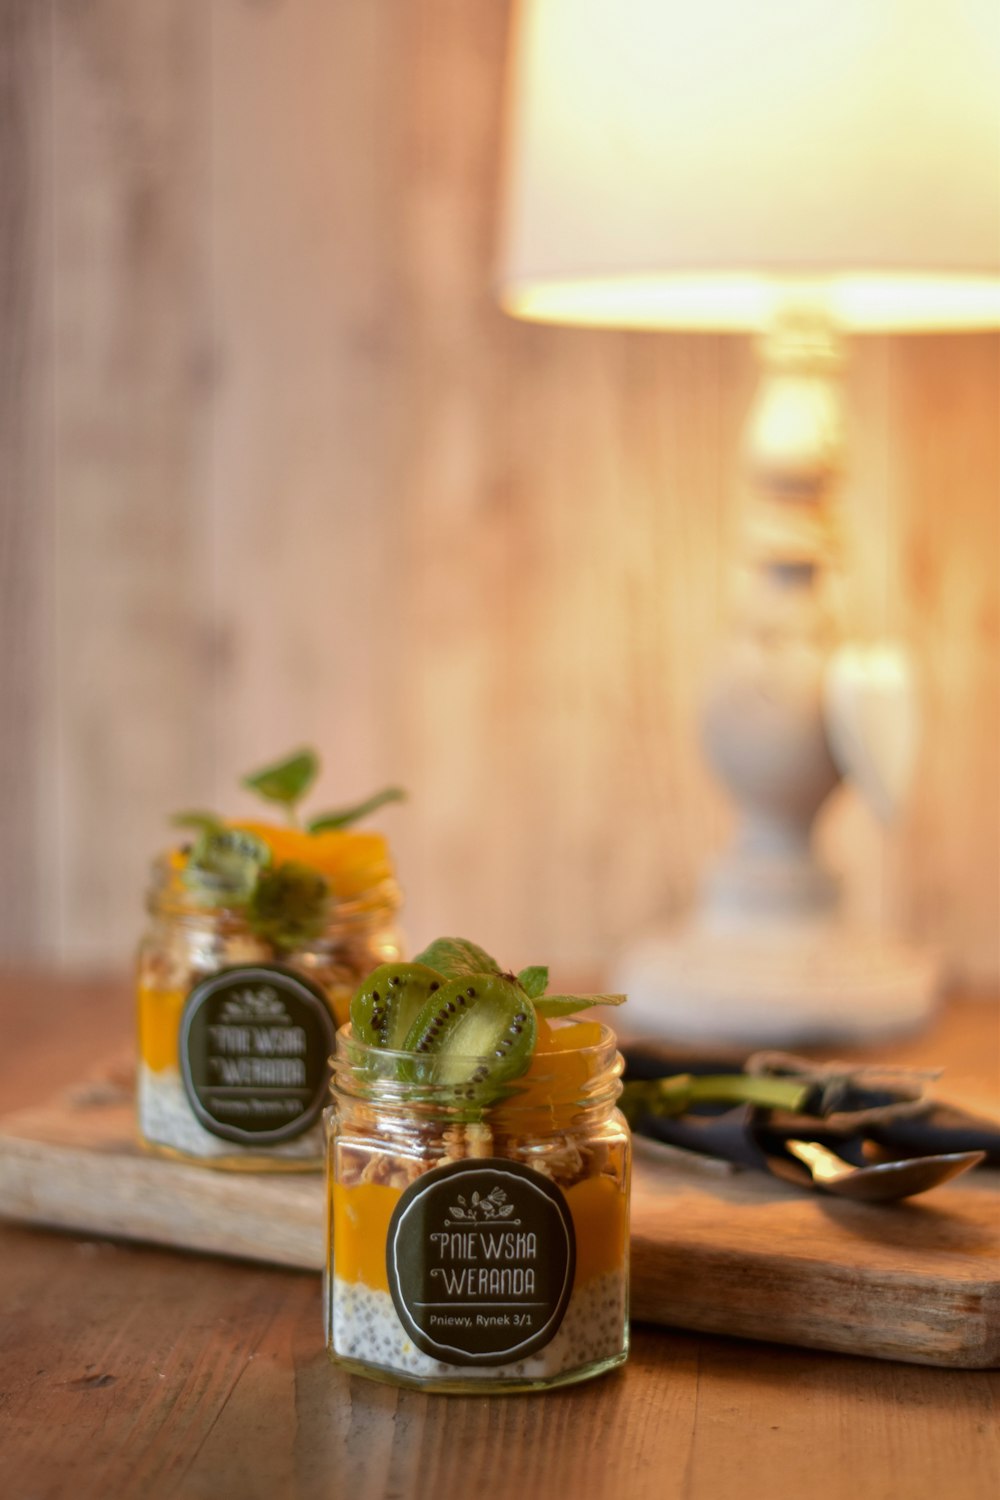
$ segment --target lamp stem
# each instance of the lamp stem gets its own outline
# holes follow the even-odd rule
[[[829,574],[838,552],[832,495],[843,469],[844,449],[839,377],[844,356],[833,326],[809,309],[789,308],[761,340],[762,379],[748,422],[744,456],[749,492],[743,530],[731,637],[708,687],[701,725],[708,762],[730,792],[739,813],[733,842],[707,876],[702,915],[711,930],[810,923],[831,918],[840,899],[836,881],[818,862],[811,843],[816,813],[840,779],[827,739],[823,708],[824,672],[838,634],[829,596]]]

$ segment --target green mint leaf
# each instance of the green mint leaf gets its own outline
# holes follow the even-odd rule
[[[536,1000],[545,994],[549,978],[549,970],[547,966],[530,966],[521,970],[517,975],[517,980],[521,987],[531,999]]]
[[[499,967],[494,959],[476,944],[457,938],[439,938],[417,955],[413,962],[423,964],[448,978],[459,978],[469,974],[498,973]]]
[[[271,863],[271,851],[264,841],[246,831],[206,828],[195,845],[182,873],[182,879],[197,903],[209,906],[242,906],[249,900],[257,885],[261,874]]]
[[[537,1014],[552,1018],[570,1015],[589,1008],[600,1006],[615,1006],[623,1004],[627,997],[623,994],[590,994],[588,995],[546,995],[534,1000],[534,1006]]]
[[[314,834],[347,827],[369,815],[380,807],[388,803],[406,800],[406,792],[401,788],[393,786],[386,788],[357,804],[338,810],[320,814],[310,819],[306,824],[307,833]]]
[[[176,827],[193,829],[201,833],[221,833],[225,830],[223,820],[213,813],[199,810],[191,810],[176,814],[171,819],[171,824]]]
[[[315,752],[310,749],[303,749],[279,762],[243,777],[242,784],[268,800],[291,806],[300,800],[310,788],[319,771],[319,762]]]
[[[273,869],[262,872],[249,900],[247,911],[247,922],[255,933],[278,948],[291,949],[304,945],[319,936],[327,924],[330,898],[330,886],[323,875],[311,867],[294,861],[288,861]]]

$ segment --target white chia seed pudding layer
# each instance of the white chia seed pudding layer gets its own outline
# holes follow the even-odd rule
[[[324,1153],[324,1132],[321,1118],[302,1135],[280,1143],[249,1145],[225,1139],[207,1130],[192,1112],[178,1069],[170,1068],[157,1072],[140,1063],[137,1072],[137,1109],[139,1130],[143,1138],[152,1144],[165,1146],[192,1156],[206,1159],[246,1155],[295,1160],[311,1159],[319,1163]]]
[[[628,1339],[625,1269],[593,1277],[573,1290],[563,1321],[550,1342],[527,1358],[500,1365],[458,1365],[440,1361],[418,1350],[401,1323],[389,1293],[334,1277],[332,1283],[332,1354],[380,1368],[388,1373],[414,1378],[527,1381],[550,1378],[604,1362],[626,1352]]]

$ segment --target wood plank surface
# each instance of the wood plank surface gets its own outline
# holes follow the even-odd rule
[[[899,1360],[967,1369],[1000,1366],[1000,1196],[996,1172],[984,1172],[936,1192],[933,1200],[890,1208],[853,1204],[805,1193],[757,1174],[731,1174],[670,1159],[639,1142],[632,1192],[632,1309],[635,1320]],[[0,1118],[0,1215],[9,1219],[308,1269],[322,1269],[324,1251],[324,1188],[321,1176],[227,1174],[152,1158],[134,1146],[130,1086],[99,1081],[43,1106]]]
[[[482,1491],[499,1500],[574,1494],[592,1500],[717,1500],[725,1493],[752,1500],[807,1496],[821,1500],[993,1500],[999,1486],[1000,1374],[923,1368],[639,1326],[624,1370],[580,1388],[521,1398],[433,1398],[348,1377],[329,1365],[323,1350],[315,1276],[0,1224],[0,1490],[12,1500],[292,1500],[329,1500],[330,1494],[368,1500],[403,1500],[422,1495],[458,1500]],[[9,1044],[0,1052],[0,1099],[21,1101],[68,1082],[101,1057],[126,1022],[122,986],[90,986],[27,974],[0,983],[0,1025]],[[929,1042],[957,1079],[989,1086],[992,1057],[982,1008],[960,1006]]]
[[[0,952],[72,962],[123,963],[141,926],[141,884],[173,809],[233,799],[238,772],[302,739],[318,741],[329,764],[321,795],[346,800],[387,776],[411,787],[411,804],[388,812],[417,943],[441,928],[466,930],[518,962],[600,963],[647,922],[679,913],[729,818],[696,748],[700,682],[729,608],[726,552],[740,501],[738,446],[755,367],[749,340],[534,328],[502,318],[492,299],[507,0],[215,0],[11,0],[3,6],[5,124],[0,192],[5,284],[0,345],[2,697]],[[997,983],[1000,612],[998,545],[1000,339],[981,336],[856,340],[847,374],[852,466],[844,488],[848,627],[864,636],[890,629],[920,648],[926,700],[924,749],[913,801],[897,833],[886,837],[845,793],[824,817],[824,847],[851,876],[855,906],[942,947],[958,971]]]
[[[1000,1365],[1000,1185],[995,1171],[980,1171],[913,1203],[875,1208],[805,1192],[757,1173],[732,1173],[716,1164],[690,1161],[638,1140],[631,1209],[633,1316],[640,1321],[943,1366],[978,1368]],[[153,1157],[135,1145],[131,1059],[125,1058],[48,1101],[0,1116],[0,1214],[9,1219],[314,1270],[323,1265],[324,1186],[320,1175],[227,1174]],[[982,1006],[965,1025],[988,1042],[991,1009]]]
[[[996,1374],[936,1371],[640,1328],[624,1371],[575,1390],[519,1398],[429,1397],[347,1377],[329,1365],[321,1348],[314,1277],[206,1261],[195,1264],[165,1252],[86,1242],[78,1245],[26,1230],[5,1230],[7,1316],[0,1337],[5,1366],[5,1441],[0,1472],[12,1500],[102,1500],[296,1497],[301,1500],[344,1494],[359,1500],[403,1500],[429,1494],[452,1500],[483,1490],[496,1500],[538,1500],[551,1494],[577,1494],[591,1500],[712,1500],[729,1493],[751,1500],[808,1495],[818,1500],[992,1500],[1000,1473],[994,1439],[999,1381]]]

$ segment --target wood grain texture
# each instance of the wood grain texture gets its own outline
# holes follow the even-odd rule
[[[0,428],[4,435],[4,705],[0,815],[12,854],[0,874],[1,951],[96,963],[122,960],[137,936],[144,867],[176,806],[232,802],[237,773],[303,739],[319,743],[329,764],[320,795],[345,800],[388,778],[410,785],[413,801],[383,820],[396,844],[415,943],[439,929],[467,930],[518,961],[600,964],[643,925],[680,912],[729,817],[696,752],[699,680],[727,616],[726,546],[738,523],[740,424],[753,387],[754,356],[747,340],[536,329],[504,320],[490,298],[507,4],[502,0],[303,0],[15,5],[6,6],[10,170],[0,176],[6,288]],[[898,831],[884,836],[846,793],[823,820],[828,855],[850,873],[855,907],[942,946],[957,972],[996,984],[1000,789],[999,340],[995,337],[857,340],[847,378],[854,465],[844,492],[851,631],[896,631],[919,647],[926,689],[926,738],[917,793]]]
[[[645,1322],[945,1367],[990,1368],[1000,1365],[1000,1225],[995,1172],[983,1172],[906,1208],[880,1209],[830,1200],[751,1174],[732,1175],[660,1159],[641,1147],[633,1176],[632,1215],[632,1317]],[[308,1269],[322,1269],[324,1185],[320,1176],[227,1174],[150,1158],[135,1147],[132,1102],[126,1090],[97,1086],[0,1119],[0,1216],[16,1221]]]
[[[11,1497],[142,1500],[276,1494],[312,1500],[335,1493],[371,1500],[432,1494],[451,1500],[485,1489],[498,1500],[571,1492],[595,1500],[713,1500],[728,1492],[753,1500],[808,1494],[819,1500],[903,1499],[992,1500],[1000,1473],[993,1434],[1000,1382],[995,1374],[925,1370],[641,1329],[624,1371],[578,1389],[520,1398],[429,1397],[347,1377],[330,1366],[322,1350],[315,1277],[187,1259],[159,1251],[61,1239],[4,1228],[6,1316],[0,1338],[5,1367],[3,1476]]]
[[[0,833],[6,872],[0,904],[0,951],[40,952],[44,939],[44,861],[38,827],[45,791],[38,753],[43,736],[43,690],[39,668],[47,643],[44,583],[46,553],[51,544],[51,474],[47,444],[52,384],[49,292],[51,284],[51,143],[49,123],[52,84],[49,7],[30,0],[12,0],[0,7],[0,644],[0,691],[3,705],[0,721]]]
[[[471,1493],[516,1500],[566,1493],[597,1500],[716,1500],[725,1493],[753,1500],[809,1495],[814,1500],[994,1500],[1000,1477],[995,1431],[1000,1409],[1000,1374],[920,1368],[639,1326],[624,1370],[585,1387],[519,1398],[425,1397],[342,1375],[325,1358],[315,1276],[0,1225],[0,1486],[14,1500],[182,1500],[277,1496],[316,1500],[343,1493],[356,1500],[465,1499]],[[26,974],[0,985],[0,1024],[10,1044],[0,1051],[0,1099],[13,1099],[15,1087],[38,1095],[105,1051],[124,994],[121,986],[87,987]],[[962,1078],[984,1080],[983,1034],[974,1021],[941,1036],[941,1056]],[[26,998],[45,990],[47,1027],[32,1023]],[[52,1051],[53,1028],[66,1046]]]
[[[888,835],[871,823],[850,792],[841,793],[824,830],[831,856],[848,872],[858,910],[885,918],[939,946],[954,968],[991,979],[1000,962],[996,920],[985,915],[1000,908],[1000,607],[1000,339],[984,335],[856,340],[847,383],[852,462],[843,487],[845,616],[863,639],[889,633],[916,652],[922,700],[923,737],[915,790],[896,829]]]
[[[804,1193],[765,1176],[668,1158],[657,1147],[639,1142],[632,1194],[632,1312],[641,1321],[946,1367],[987,1368],[1000,1364],[1000,1204],[995,1171],[979,1172],[908,1205],[876,1208]],[[130,1059],[43,1103],[0,1115],[0,1215],[10,1219],[315,1270],[323,1264],[324,1185],[320,1176],[215,1172],[149,1156],[135,1146]],[[982,1062],[996,1038],[997,1012],[981,1003],[953,1007],[916,1054],[915,1065],[967,1058],[972,1066],[950,1069],[952,1096],[987,1111],[999,1102]]]
[[[211,745],[192,728],[209,692],[211,652],[204,557],[208,271],[205,229],[207,99],[206,9],[195,0],[157,0],[138,6],[119,0],[82,5],[54,0],[52,36],[53,311],[52,446],[54,519],[49,557],[54,603],[50,651],[42,663],[46,713],[40,753],[46,776],[46,812],[40,831],[48,874],[45,945],[55,955],[95,963],[107,952],[106,932],[134,933],[135,894],[145,882],[149,846],[160,836],[164,806],[181,780],[196,792],[211,763]]]

